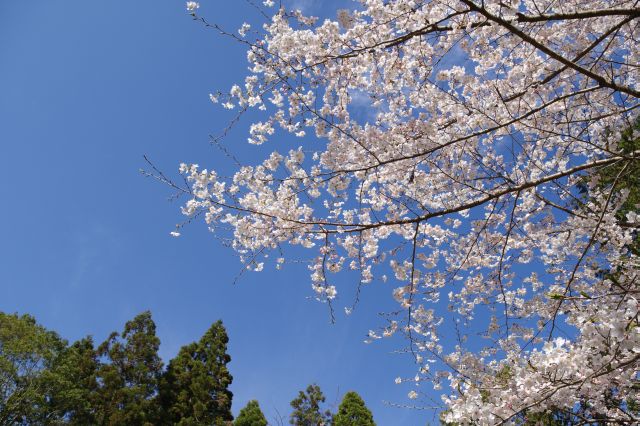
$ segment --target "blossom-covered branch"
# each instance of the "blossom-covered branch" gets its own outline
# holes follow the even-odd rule
[[[640,169],[640,145],[638,133],[639,9],[635,1],[615,0],[361,0],[359,6],[322,22],[296,11],[276,10],[256,42],[248,41],[249,24],[231,36],[248,47],[249,75],[227,93],[211,96],[226,108],[262,110],[265,118],[250,125],[249,144],[273,144],[273,152],[259,164],[243,165],[229,179],[190,163],[180,166],[189,186],[183,213],[190,217],[201,213],[210,226],[225,225],[232,231],[233,246],[255,271],[264,268],[256,256],[292,243],[311,250],[311,283],[320,300],[336,303],[339,289],[331,284],[330,275],[347,269],[359,272],[358,288],[392,274],[398,285],[391,293],[400,306],[381,330],[370,332],[370,340],[404,333],[419,370],[412,384],[450,387],[443,397],[446,422],[494,424],[514,422],[517,417],[551,411],[573,413],[585,421],[634,422],[640,360],[638,228],[640,224],[639,205],[628,203]],[[296,145],[278,134],[277,129],[300,139]],[[412,390],[411,399],[426,393]]]

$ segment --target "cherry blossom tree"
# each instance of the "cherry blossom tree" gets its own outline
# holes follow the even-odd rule
[[[617,184],[639,170],[640,150],[622,150],[618,144],[625,130],[633,141],[638,139],[640,9],[637,0],[361,0],[353,9],[337,11],[335,20],[320,21],[299,12],[273,8],[270,20],[258,31],[245,24],[234,34],[196,14],[197,4],[188,5],[195,19],[246,45],[250,70],[243,84],[210,96],[226,109],[263,111],[263,119],[250,124],[249,144],[273,144],[273,152],[260,163],[239,165],[234,176],[225,177],[191,163],[179,166],[188,186],[171,185],[189,197],[182,210],[189,220],[201,216],[214,231],[229,234],[247,269],[261,270],[270,258],[278,268],[286,260],[287,244],[309,249],[311,284],[317,298],[334,308],[340,301],[331,274],[357,270],[356,291],[378,281],[396,282],[392,294],[399,306],[369,336],[370,341],[402,333],[418,369],[415,377],[396,380],[413,383],[409,398],[426,398],[424,387],[444,388],[441,402],[447,423],[510,424],[523,415],[555,410],[575,413],[578,405],[587,400],[591,409],[580,414],[585,423],[594,420],[628,423],[640,421],[629,401],[638,393],[640,356],[639,298],[640,262],[637,250],[630,249],[640,226],[639,205],[618,214],[630,191]],[[605,185],[598,183],[603,173],[609,173]]]

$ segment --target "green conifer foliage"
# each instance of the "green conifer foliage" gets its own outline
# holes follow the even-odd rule
[[[372,414],[365,404],[361,397],[355,392],[351,391],[346,393],[339,407],[338,412],[334,417],[334,426],[375,426]]]
[[[98,348],[98,355],[109,360],[99,367],[98,373],[99,387],[96,400],[97,408],[97,421],[102,424],[123,425],[150,425],[155,423],[158,416],[158,407],[156,398],[159,379],[162,372],[162,363],[158,355],[158,350],[160,342],[155,333],[156,327],[148,311],[137,316],[132,320],[126,323],[121,337],[115,332]]]
[[[247,404],[240,412],[238,416],[234,422],[234,426],[267,426],[268,423],[264,415],[259,406],[258,401],[254,400],[250,400]]]
[[[297,426],[326,426],[331,424],[332,416],[328,409],[321,413],[320,404],[325,402],[325,397],[318,385],[312,384],[307,387],[306,391],[300,391],[298,397],[293,400],[290,404],[294,410],[290,418],[290,424]]]
[[[96,409],[98,386],[97,378],[98,362],[92,339],[88,337],[74,343],[65,350],[60,360],[51,370],[49,374],[57,380],[51,381],[51,396],[49,401],[50,411],[58,412],[66,419],[66,423],[73,425],[81,425],[96,424]]]
[[[176,357],[170,362],[161,386],[161,396],[163,408],[163,420],[171,424],[186,425],[230,425],[233,419],[231,411],[232,393],[227,389],[232,382],[232,377],[227,368],[231,358],[227,353],[228,336],[221,321],[216,321],[204,335],[199,342],[183,346]]]

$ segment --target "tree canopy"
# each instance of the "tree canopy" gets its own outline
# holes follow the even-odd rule
[[[62,424],[81,425],[98,424],[121,425],[230,425],[233,418],[231,411],[232,393],[227,389],[233,380],[227,368],[230,358],[227,352],[228,337],[221,321],[214,322],[198,342],[185,345],[165,370],[158,354],[159,341],[151,313],[146,311],[127,322],[122,333],[113,332],[102,344],[95,348],[91,337],[82,338],[70,345],[57,334],[42,327],[32,316],[0,313],[0,424]]]
[[[165,369],[158,354],[159,340],[151,313],[146,311],[127,322],[122,333],[114,332],[96,348],[90,336],[69,344],[56,333],[40,326],[32,316],[0,313],[0,424],[141,425],[159,425],[266,426],[268,422],[257,400],[250,400],[234,420],[231,409],[233,395],[229,389],[233,379],[227,365],[231,360],[227,350],[229,339],[222,321],[215,321],[198,341],[183,346]],[[324,405],[325,397],[319,386],[312,383],[291,402],[290,424],[302,426],[324,426],[374,425],[372,414],[356,392],[346,393],[335,417]]]
[[[96,424],[103,415],[103,402],[100,397],[99,390],[99,379],[98,370],[100,362],[91,337],[87,337],[73,343],[65,350],[63,355],[53,369],[53,374],[60,379],[60,385],[52,387],[50,403],[51,410],[57,412],[59,416],[66,419],[69,424],[76,425]]]
[[[258,401],[254,400],[250,400],[245,407],[241,409],[237,417],[234,422],[234,426],[267,426],[268,423],[263,413],[260,408]]]
[[[105,342],[98,347],[98,355],[105,358],[109,362],[101,363],[98,372],[101,384],[97,391],[97,396],[101,410],[97,415],[98,423],[141,425],[151,425],[158,417],[159,413],[156,398],[159,380],[162,373],[162,362],[157,353],[160,342],[155,333],[155,324],[151,317],[151,313],[147,311],[137,316],[132,320],[126,323],[122,335],[114,332]]]
[[[335,426],[375,426],[372,414],[358,393],[351,391],[345,394],[335,416],[334,415],[333,424]]]
[[[312,384],[307,387],[304,391],[300,390],[298,395],[290,404],[293,409],[290,419],[290,424],[297,426],[327,426],[331,424],[332,418],[332,414],[328,409],[324,410],[321,407],[326,398],[318,385]]]
[[[190,218],[201,217],[218,234],[229,226],[233,244],[249,270],[262,271],[273,260],[277,268],[306,255],[289,244],[307,249],[314,295],[328,306],[333,318],[338,302],[350,311],[358,301],[342,299],[333,273],[356,271],[353,294],[359,295],[361,287],[376,280],[395,283],[391,295],[399,305],[369,336],[370,341],[402,334],[417,366],[416,377],[397,382],[414,384],[407,397],[418,400],[427,382],[442,393],[447,422],[490,424],[514,421],[524,414],[573,409],[584,400],[591,408],[585,420],[619,422],[640,422],[628,405],[609,405],[611,391],[620,401],[637,394],[640,338],[638,293],[640,264],[636,238],[640,220],[635,186],[640,155],[636,142],[640,76],[637,4],[631,0],[428,0],[362,1],[360,7],[337,12],[335,19],[318,20],[299,11],[275,10],[262,30],[245,25],[234,35],[204,19],[208,9],[190,1],[189,14],[247,46],[250,70],[242,85],[211,95],[211,100],[242,115],[252,108],[248,142],[261,146],[286,134],[262,160],[240,165],[232,177],[188,163],[179,167],[188,184],[171,186],[188,197],[182,212]],[[586,176],[588,197],[580,197]]]
[[[171,424],[186,425],[196,425],[200,424],[221,425],[229,424],[233,417],[231,411],[232,393],[227,389],[232,381],[232,377],[227,368],[227,364],[231,359],[227,352],[228,337],[221,321],[216,321],[199,341],[182,347],[178,354],[169,364],[163,382],[163,401],[165,421]]]
[[[34,318],[28,315],[6,314],[0,312],[0,424],[23,424],[46,423],[51,416],[56,414],[48,408],[49,390],[53,387],[61,386],[61,378],[52,371],[64,352],[67,343],[54,332],[50,331],[37,324]]]

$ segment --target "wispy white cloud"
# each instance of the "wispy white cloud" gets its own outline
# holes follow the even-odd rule
[[[300,10],[302,12],[308,12],[315,6],[314,3],[320,3],[316,0],[293,0],[291,4],[291,8],[294,9]]]
[[[121,245],[121,238],[116,231],[98,223],[95,223],[78,230],[74,236],[75,256],[73,262],[69,284],[70,288],[78,288],[90,281],[92,276],[101,273],[107,265],[113,258]]]
[[[311,14],[324,15],[328,12],[335,14],[335,11],[339,9],[352,9],[358,5],[354,0],[289,0],[284,2],[283,2],[286,9],[297,9],[306,14]],[[335,16],[331,16],[331,18],[335,18]]]

